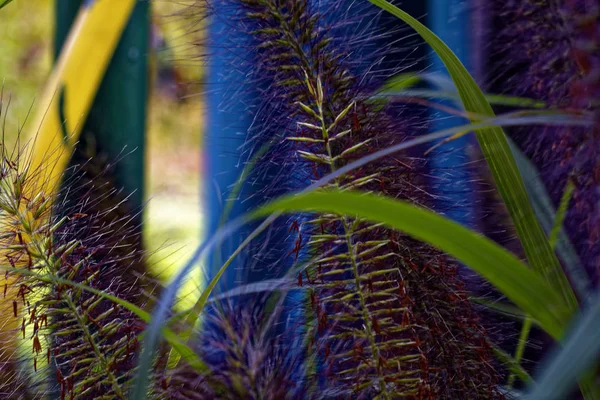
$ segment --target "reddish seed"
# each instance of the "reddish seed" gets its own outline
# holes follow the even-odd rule
[[[288,232],[293,232],[291,231],[299,232],[299,226],[297,221],[295,219],[292,224],[288,230]]]
[[[31,292],[31,291],[27,285],[23,284],[20,287],[18,295],[19,295],[22,297],[23,305],[24,305],[28,304],[26,300],[25,295]]]
[[[309,284],[310,284],[314,283],[312,282],[308,272],[308,270],[305,270],[306,277]]]
[[[373,316],[372,321],[373,328],[377,334],[380,334],[381,332],[377,319],[374,317]]]
[[[17,302],[13,300],[13,307],[14,317],[17,317]]]
[[[315,164],[312,164],[312,170],[315,177],[315,179],[319,180],[320,178],[320,176],[317,169]]]
[[[83,218],[88,216],[88,214],[82,213],[74,213],[71,217],[72,219],[76,219]]]
[[[324,347],[324,358],[327,359],[328,359],[331,353],[331,349],[329,344],[327,342]]]
[[[386,359],[381,356],[380,355],[379,362],[379,363],[385,367],[385,368],[389,369],[390,367],[386,360]]]
[[[353,128],[355,131],[360,129],[360,123],[356,113],[355,111],[352,115],[353,123]]]
[[[37,335],[34,337],[33,344],[33,350],[38,354],[41,352],[42,348],[40,341]]]

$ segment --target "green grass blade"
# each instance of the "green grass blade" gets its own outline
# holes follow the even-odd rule
[[[482,305],[486,308],[502,314],[509,317],[519,321],[523,321],[529,316],[519,308],[513,305],[498,301],[493,300],[485,297],[478,297],[470,296],[469,299],[475,303]]]
[[[493,351],[498,360],[502,362],[509,370],[513,374],[519,378],[523,382],[528,383],[532,381],[531,377],[520,364],[519,362],[501,349],[493,345],[492,346]],[[509,385],[508,389],[513,389]]]
[[[536,168],[532,163],[509,138],[509,145],[521,174],[524,180],[525,186],[531,200],[534,211],[544,231],[552,237],[551,233],[557,217],[553,204]],[[592,286],[587,272],[580,262],[578,255],[566,233],[562,230],[560,230],[557,237],[557,241],[555,249],[562,260],[573,287],[580,299],[586,299],[592,291]]]
[[[593,382],[597,379],[594,368],[600,358],[600,295],[597,295],[588,310],[584,311],[583,315],[577,318],[578,322],[550,363],[547,366],[541,377],[535,381],[537,382],[531,393],[527,396],[527,400],[560,400],[569,398],[569,392],[573,389],[576,379],[590,369],[593,373],[583,382]],[[596,388],[588,387],[579,383],[586,399]]]
[[[12,0],[0,0],[0,9],[12,2]]]
[[[556,256],[550,247],[547,238],[537,220],[527,196],[525,188],[502,128],[492,127],[477,130],[476,135],[499,191],[511,216],[531,267],[559,291],[569,309],[574,313],[578,308],[577,300],[561,267]],[[484,94],[458,58],[442,40],[417,20],[405,12],[384,0],[368,0],[372,3],[402,20],[414,29],[433,49],[441,59],[448,70],[461,98],[464,107],[467,112],[493,117],[494,113]]]
[[[568,180],[555,219],[549,238],[550,245],[553,250],[556,250],[556,246],[558,238],[558,235],[561,230],[566,212],[574,190],[574,186],[570,180]],[[520,365],[521,360],[523,356],[532,326],[532,320],[530,316],[527,316],[523,324],[514,358],[515,362]],[[512,388],[517,374],[513,371],[508,379],[507,387]]]
[[[521,362],[531,330],[533,323],[532,318],[528,315],[525,319],[523,323],[517,346],[513,360],[519,367]],[[514,384],[517,375],[514,369],[509,376],[507,384],[507,388],[512,388]]]
[[[558,210],[557,211],[555,219],[549,238],[550,246],[554,249],[557,244],[559,232],[561,231],[566,213],[575,188],[572,182],[568,180],[562,195]]]
[[[383,223],[390,227],[404,232],[418,239],[428,243],[452,255],[483,276],[511,300],[538,321],[547,332],[557,339],[561,338],[564,326],[571,316],[571,312],[557,292],[546,282],[509,252],[493,242],[444,217],[405,202],[375,195],[354,192],[326,191],[318,191],[280,198],[260,208],[251,215],[255,218],[268,215],[274,212],[328,212],[360,217],[375,222]]]

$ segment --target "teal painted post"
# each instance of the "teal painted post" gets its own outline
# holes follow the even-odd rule
[[[115,186],[131,194],[130,203],[133,209],[140,208],[144,200],[145,133],[146,123],[146,109],[148,93],[148,65],[150,18],[150,5],[148,1],[142,0],[137,3],[127,26],[113,56],[82,131],[81,145],[92,143],[96,146],[97,153],[109,162],[113,162],[126,154],[115,166]],[[80,7],[90,6],[94,2],[87,0],[56,0],[55,33],[55,58],[57,57]]]

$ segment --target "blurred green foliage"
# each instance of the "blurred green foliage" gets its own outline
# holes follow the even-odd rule
[[[0,80],[4,89],[4,99],[6,103],[10,97],[10,107],[6,116],[6,127],[5,132],[7,145],[12,145],[15,141],[18,131],[22,127],[36,96],[43,86],[51,68],[51,58],[50,49],[52,38],[52,28],[50,22],[52,7],[52,2],[45,0],[32,0],[25,2],[14,2],[9,6],[2,9],[0,17]]]
[[[151,85],[147,131],[147,198],[153,200],[148,203],[145,218],[145,238],[154,270],[166,279],[197,244],[200,238],[201,217],[199,200],[200,182],[200,142],[202,118],[202,107],[199,92],[203,73],[198,58],[198,44],[203,34],[197,25],[197,15],[192,19],[190,1],[169,2],[153,1],[151,70],[153,78]],[[24,122],[52,69],[53,1],[45,0],[18,1],[2,9],[0,17],[0,81],[3,85],[5,105],[10,100],[10,107],[6,115],[6,144],[12,147],[21,128],[26,132],[33,127]]]

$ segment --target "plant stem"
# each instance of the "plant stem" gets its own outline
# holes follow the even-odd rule
[[[346,244],[350,258],[351,265],[355,283],[355,288],[361,308],[361,312],[366,334],[368,339],[375,368],[377,371],[377,366],[380,362],[380,354],[376,342],[372,324],[370,319],[365,297],[363,296],[361,283],[360,280],[361,276],[358,267],[355,248],[352,238],[353,230],[348,221],[347,217],[343,215],[342,220]],[[336,170],[335,162],[329,139],[330,137],[323,111],[323,91],[322,84],[319,78],[317,77],[316,85],[317,91],[315,95],[318,109],[319,121],[321,125],[322,135],[329,160],[330,169],[333,174]],[[391,396],[387,389],[384,377],[379,374],[379,383],[382,397],[387,400],[391,400]],[[334,187],[340,188],[339,177],[335,179]]]

